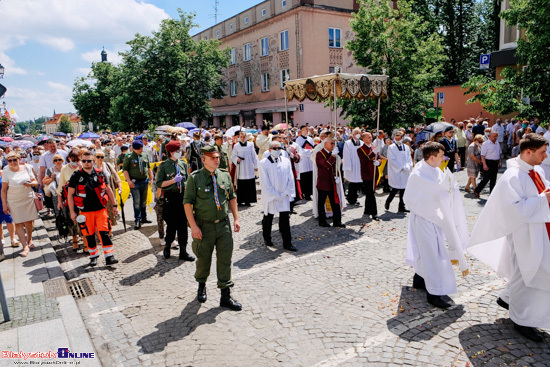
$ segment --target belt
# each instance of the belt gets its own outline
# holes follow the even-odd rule
[[[227,215],[225,218],[214,220],[216,221],[211,221],[198,218],[196,219],[204,223],[212,224],[216,224],[227,220],[228,219]]]
[[[138,182],[142,182],[147,181],[147,177],[146,179],[138,180],[140,179],[132,179],[132,182],[135,182],[133,183]]]

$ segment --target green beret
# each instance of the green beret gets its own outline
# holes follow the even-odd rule
[[[217,153],[218,151],[215,146],[211,145],[208,145],[201,147],[200,152],[203,153]]]

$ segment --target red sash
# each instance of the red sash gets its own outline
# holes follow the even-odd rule
[[[539,194],[543,192],[545,189],[544,183],[542,181],[538,173],[533,170],[530,170],[528,174],[530,174],[529,175],[533,181],[537,189]],[[547,231],[547,233],[550,239],[550,223],[545,223]]]

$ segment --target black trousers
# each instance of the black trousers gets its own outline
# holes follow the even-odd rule
[[[371,180],[367,180],[369,181],[363,181],[363,190],[365,194],[365,201],[364,214],[373,215],[377,215],[377,205],[374,193],[373,185],[373,181]]]
[[[256,184],[255,177],[251,179],[243,180],[239,179],[237,185],[237,203],[241,203],[248,204],[257,202],[256,189]]]
[[[164,191],[163,218],[166,224],[165,246],[169,247],[175,239],[176,233],[177,231],[180,253],[186,252],[186,248],[188,237],[188,231],[186,215],[183,206],[183,194],[178,191]]]
[[[480,193],[489,181],[490,187],[490,191],[491,193],[496,183],[498,171],[499,160],[491,160],[485,159],[486,163],[488,167],[488,170],[483,172],[483,177],[480,183],[476,186],[475,192]]]
[[[334,191],[324,191],[317,189],[318,193],[318,202],[317,202],[319,217],[319,224],[326,223],[326,214],[324,205],[327,197],[329,198],[330,204],[332,208],[333,216],[333,225],[341,225],[341,213],[340,204],[335,204],[335,196]]]
[[[466,156],[466,147],[459,147],[458,149],[458,153],[460,157],[460,164],[461,168],[465,168]]]
[[[349,182],[347,194],[347,197],[348,203],[352,204],[356,203],[358,196],[358,192],[364,184],[361,182],[357,183],[351,182]]]
[[[302,191],[303,197],[307,199],[311,198],[311,196],[313,192],[313,173],[314,172],[311,171],[307,172],[301,172],[300,175],[300,186]]]
[[[281,234],[283,241],[283,245],[291,245],[291,238],[289,218],[290,218],[290,212],[279,212],[279,231]],[[265,241],[271,241],[271,232],[274,215],[272,214],[265,214],[262,220],[262,225],[263,237]]]
[[[405,205],[403,201],[403,197],[405,189],[401,189],[391,188],[390,194],[389,195],[386,201],[386,204],[389,206],[396,195],[399,191],[399,209],[405,208]]]

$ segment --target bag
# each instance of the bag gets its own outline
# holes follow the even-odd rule
[[[55,224],[57,229],[59,233],[59,237],[66,237],[69,233],[69,227],[70,225],[62,212],[60,212],[58,216],[56,218]]]
[[[43,209],[44,207],[43,198],[42,194],[34,192],[33,194],[34,196],[34,201],[37,211],[39,211]]]

